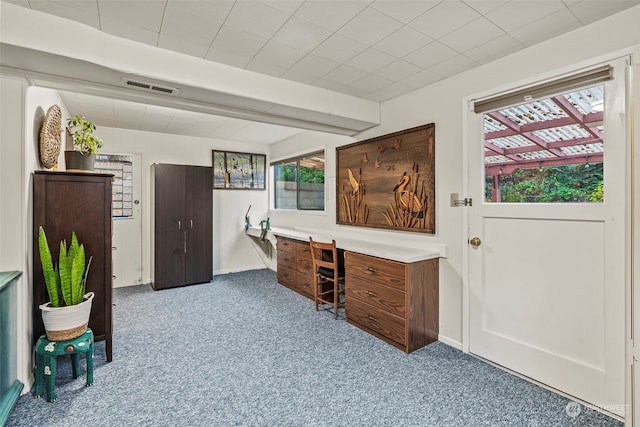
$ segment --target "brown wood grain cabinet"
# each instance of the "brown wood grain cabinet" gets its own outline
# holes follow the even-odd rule
[[[212,223],[213,202],[212,197],[212,167],[164,164],[153,164],[152,169],[153,247],[152,260],[154,276],[152,282],[153,288],[157,290],[199,283],[210,282],[213,274]]]
[[[313,290],[312,263],[309,243],[284,237],[278,236],[277,241],[277,279],[279,283],[295,291],[308,298],[313,299]]]
[[[438,287],[438,258],[408,263],[404,263],[348,251],[345,254],[346,316],[348,322],[408,353],[416,350],[438,339],[439,306]]]
[[[89,323],[96,341],[106,340],[106,361],[112,361],[112,215],[111,211],[112,195],[112,175],[77,172],[64,172],[36,171],[33,175],[33,318],[34,331],[33,336],[34,344],[44,331],[39,305],[49,301],[44,281],[38,247],[38,230],[40,225],[45,229],[54,260],[58,258],[60,241],[65,239],[69,242],[74,231],[85,248],[86,254],[93,257],[87,279],[86,291],[95,293]]]

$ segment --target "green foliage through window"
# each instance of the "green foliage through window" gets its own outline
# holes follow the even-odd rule
[[[603,163],[590,163],[525,169],[519,169],[510,174],[503,174],[499,175],[501,202],[514,203],[549,203],[566,202],[570,203],[593,202],[599,203],[604,201],[603,171]],[[493,176],[487,176],[485,183],[485,201],[492,202]]]

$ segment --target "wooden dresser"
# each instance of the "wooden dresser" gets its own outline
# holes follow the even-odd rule
[[[294,239],[278,236],[277,241],[277,282],[295,291],[308,298],[313,299],[313,291],[312,262],[309,243]]]
[[[418,349],[438,339],[439,308],[438,283],[438,268],[439,262],[438,258],[408,263],[399,262],[348,251],[345,253],[346,317],[348,322],[408,353]]]

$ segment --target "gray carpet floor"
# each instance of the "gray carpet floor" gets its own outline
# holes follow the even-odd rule
[[[324,311],[316,312],[311,301],[277,284],[274,272],[266,269],[218,276],[210,283],[155,292],[148,285],[114,289],[113,362],[106,363],[103,342],[96,344],[94,386],[84,387],[84,377],[72,380],[69,358],[59,358],[57,388],[58,400],[52,404],[28,394],[21,396],[8,421],[8,426],[623,426],[620,422],[584,406],[573,406],[574,412],[567,411],[569,400],[494,367],[438,341],[408,355]]]

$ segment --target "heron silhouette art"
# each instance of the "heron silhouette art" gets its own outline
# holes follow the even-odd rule
[[[412,216],[419,218],[423,218],[423,204],[414,192],[406,189],[406,188],[410,181],[410,177],[405,172],[398,182],[393,191],[397,193],[402,208],[411,212]]]

